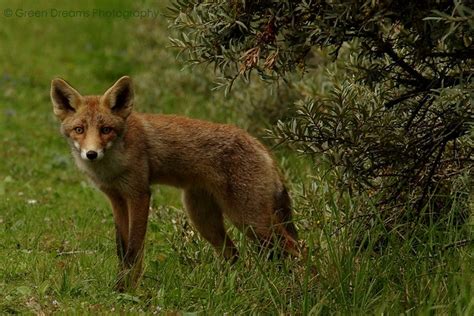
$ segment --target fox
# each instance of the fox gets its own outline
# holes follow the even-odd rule
[[[298,234],[292,219],[291,199],[278,166],[270,151],[260,142],[243,130],[233,125],[222,124],[175,115],[141,113],[134,111],[134,90],[132,80],[129,76],[123,76],[101,95],[82,95],[62,78],[52,79],[50,94],[54,114],[60,122],[60,132],[66,138],[77,166],[110,201],[115,225],[116,248],[119,261],[119,272],[115,286],[120,291],[137,286],[143,271],[144,243],[150,209],[151,185],[156,184],[170,185],[182,189],[182,200],[189,219],[201,236],[212,245],[216,252],[232,262],[238,258],[238,250],[228,235],[224,223],[224,218],[263,247],[278,246],[283,254],[299,256]]]

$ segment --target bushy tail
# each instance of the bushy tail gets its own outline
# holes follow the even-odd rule
[[[298,241],[298,234],[295,226],[292,220],[291,200],[288,193],[287,189],[283,185],[283,189],[277,193],[275,201],[275,214],[282,224],[278,226],[281,227],[279,234],[284,238],[282,245],[285,251],[290,254],[302,259],[307,262],[308,255],[308,250],[305,245],[303,241]],[[316,275],[317,271],[315,267],[311,264],[310,266],[312,273]]]
[[[295,226],[292,220],[291,199],[285,186],[282,190],[276,193],[275,200],[275,207],[274,209],[277,220],[280,225],[277,225],[277,230],[279,230],[279,234],[283,237],[283,245],[282,245],[286,252],[290,253],[293,255],[299,256],[301,254],[299,249],[298,242],[298,234]]]

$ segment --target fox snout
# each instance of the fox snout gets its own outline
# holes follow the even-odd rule
[[[80,143],[78,141],[74,141],[74,147],[79,151],[81,159],[88,161],[101,160],[104,156],[104,149],[99,148],[95,148],[92,146],[83,146],[81,147]]]
[[[104,154],[103,150],[95,151],[96,150],[91,150],[85,151],[87,150],[81,150],[81,157],[82,159],[91,161],[95,160],[99,160],[103,158]]]

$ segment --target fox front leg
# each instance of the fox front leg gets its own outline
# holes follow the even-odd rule
[[[117,253],[121,266],[127,249],[129,236],[129,219],[127,203],[125,197],[124,199],[119,192],[111,191],[106,193],[110,200],[112,207],[115,225],[116,233],[116,239]]]
[[[142,273],[142,265],[144,250],[144,243],[147,227],[150,199],[150,193],[146,192],[134,196],[127,199],[128,219],[129,224],[128,237],[126,244],[126,250],[121,262],[122,269],[119,273],[119,276],[116,287],[120,291],[137,285]]]
[[[127,201],[120,192],[116,191],[106,191],[105,193],[108,197],[111,203],[115,225],[116,245],[116,250],[119,261],[119,274],[115,286],[118,291],[124,291],[124,285],[122,281],[123,277],[126,273],[123,273],[126,269],[124,262],[124,258],[127,251],[128,246],[129,242],[129,213],[128,208]]]

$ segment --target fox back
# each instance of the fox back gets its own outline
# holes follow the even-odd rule
[[[129,252],[136,256],[141,252],[129,248],[136,233],[133,223],[138,218],[145,217],[145,222],[140,224],[141,229],[145,230],[151,184],[156,183],[171,185],[183,189],[183,200],[187,211],[194,225],[201,235],[228,258],[236,258],[237,251],[227,235],[223,225],[224,217],[262,245],[274,244],[276,235],[279,243],[286,252],[297,254],[296,230],[291,221],[290,199],[272,155],[261,143],[244,131],[234,126],[170,115],[143,114],[133,111],[133,89],[130,77],[122,77],[101,96],[83,96],[62,79],[52,80],[51,96],[55,115],[61,120],[61,131],[68,141],[77,164],[110,199],[114,212],[118,235],[123,242],[123,260]],[[141,249],[141,245],[132,245]]]

